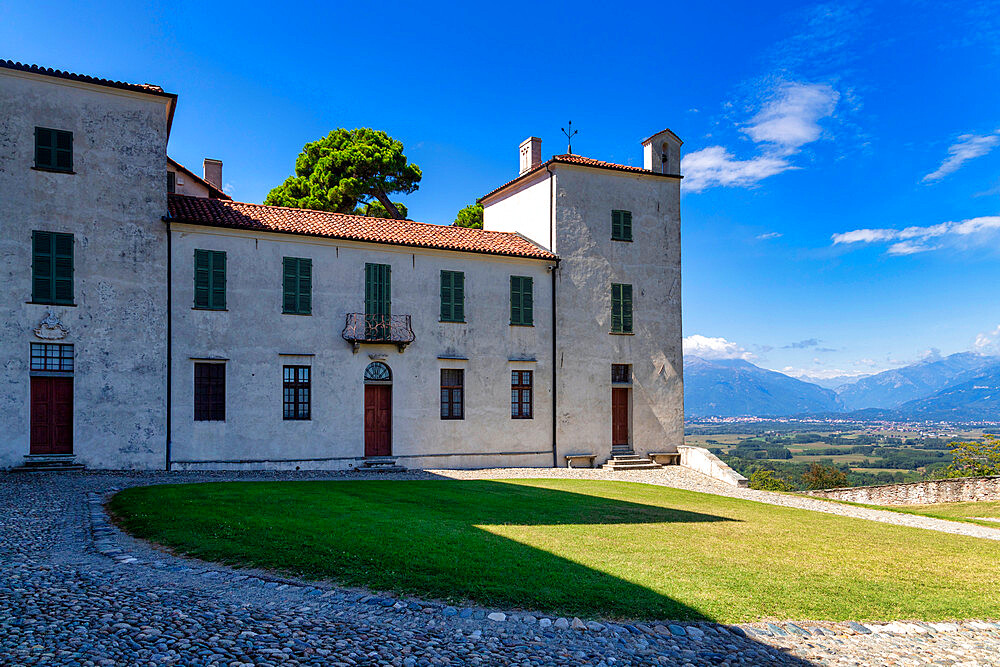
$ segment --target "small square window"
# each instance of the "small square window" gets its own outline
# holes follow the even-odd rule
[[[73,168],[73,137],[72,132],[47,128],[35,127],[35,167],[40,169],[71,172]]]
[[[612,229],[611,236],[612,240],[632,242],[632,234],[632,215],[631,211],[623,210],[612,210]]]
[[[612,383],[623,384],[631,384],[632,381],[631,376],[631,364],[612,364]]]

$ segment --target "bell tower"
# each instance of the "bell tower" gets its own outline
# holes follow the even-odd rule
[[[649,137],[642,142],[644,159],[644,168],[657,173],[676,175],[680,173],[680,150],[683,142],[670,129],[665,129],[660,132]]]

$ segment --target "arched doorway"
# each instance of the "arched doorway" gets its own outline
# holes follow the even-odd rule
[[[364,394],[364,452],[366,457],[376,457],[391,456],[392,375],[388,365],[377,361],[368,365],[364,374],[365,389]]]

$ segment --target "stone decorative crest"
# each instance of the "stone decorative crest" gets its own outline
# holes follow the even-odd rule
[[[376,361],[381,361],[386,360],[388,355],[383,353],[373,353],[368,355],[371,360]]]
[[[39,338],[45,340],[57,340],[65,338],[69,330],[54,313],[50,310],[46,316],[40,322],[37,328],[34,329],[34,334]]]

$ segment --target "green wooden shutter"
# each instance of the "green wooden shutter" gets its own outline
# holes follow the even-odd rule
[[[611,297],[611,332],[622,332],[622,284],[612,284]]]
[[[214,309],[226,309],[226,252],[216,251],[211,253],[212,259],[211,292],[210,307]]]
[[[529,277],[522,277],[522,297],[521,301],[522,313],[522,324],[529,325],[533,325],[533,278]]]
[[[32,300],[41,303],[51,302],[53,295],[53,283],[52,279],[53,269],[53,259],[51,250],[52,244],[52,233],[41,231],[32,231]]]
[[[282,309],[284,313],[294,314],[298,312],[298,258],[284,257],[282,274],[283,280]]]
[[[511,324],[521,324],[521,291],[520,278],[517,276],[510,276],[510,309],[511,313],[510,318]]]
[[[442,270],[440,273],[440,321],[449,321],[453,320],[453,287],[452,282],[453,272]]]
[[[621,211],[617,210],[612,210],[612,230],[611,237],[616,240],[621,238],[622,232],[622,220]]]
[[[632,216],[631,211],[622,211],[621,234],[621,239],[631,241],[632,239]]]
[[[465,322],[464,307],[464,272],[452,272],[452,313],[454,321]]]
[[[53,275],[53,299],[54,303],[69,304],[73,302],[74,243],[72,234],[52,233],[53,243],[53,264],[54,268]]]
[[[298,305],[298,314],[311,315],[312,268],[312,263],[310,258],[300,258],[298,261],[298,283],[297,287]]]
[[[211,263],[211,251],[195,249],[194,254],[194,304],[195,308],[210,308]]]
[[[45,128],[35,127],[35,167],[50,167],[54,162],[53,155],[52,142],[50,136],[52,131]]]
[[[626,284],[621,286],[622,331],[625,333],[632,333],[633,329],[632,304],[632,285]]]

